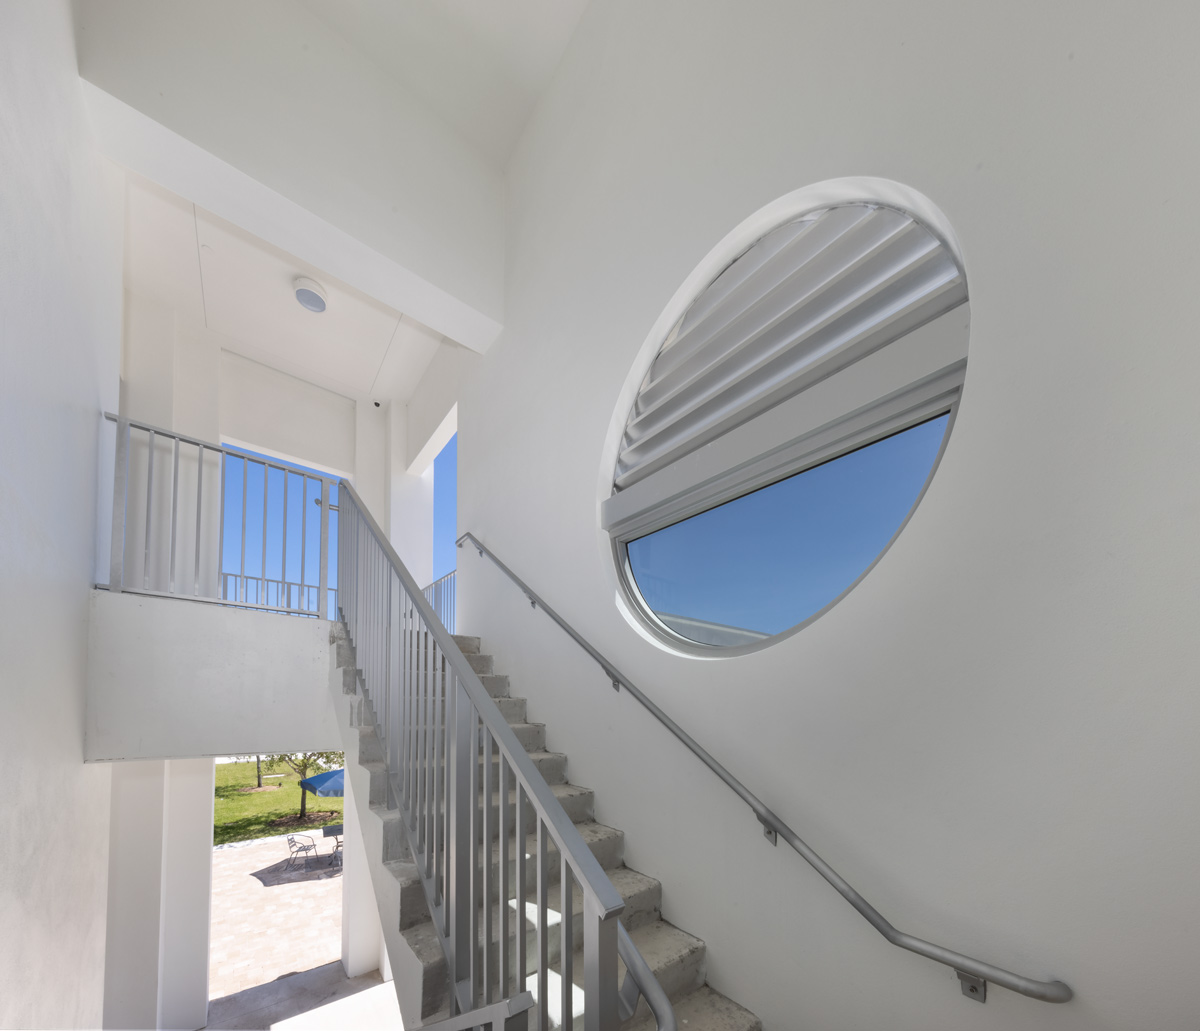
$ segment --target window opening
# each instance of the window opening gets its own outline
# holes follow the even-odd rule
[[[703,267],[716,269],[706,286],[675,296],[660,321],[663,336],[644,370],[617,443],[611,495],[601,503],[601,523],[612,539],[624,591],[655,635],[672,645],[749,648],[812,620],[861,580],[904,525],[925,489],[949,433],[965,375],[969,318],[967,287],[959,252],[943,216],[921,195],[882,180],[845,180],[796,192],[748,220],[707,258]],[[877,188],[884,199],[831,198]]]

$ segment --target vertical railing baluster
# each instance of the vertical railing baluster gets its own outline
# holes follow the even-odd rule
[[[284,596],[288,590],[287,565],[286,567],[288,514],[290,495],[288,478],[289,473],[285,466],[283,470],[283,507],[282,530],[281,563],[281,593],[280,602],[281,606],[285,606],[287,600]],[[356,624],[356,662],[361,669],[362,658],[357,649],[362,646],[362,637],[361,630]],[[357,585],[358,577],[356,568],[355,573],[355,580]],[[355,604],[355,613],[359,610]]]
[[[548,863],[547,834],[540,814],[536,814],[536,866],[537,884],[536,888],[537,970],[537,994],[538,1006],[537,1025],[538,1031],[549,1031],[548,964]]]
[[[224,573],[224,559],[223,548],[225,523],[226,479],[228,456],[220,451],[218,457],[220,464],[220,520],[219,539],[217,557],[217,587],[218,595],[222,600],[226,600]]]
[[[149,430],[148,435],[148,454],[146,492],[146,504],[144,540],[143,590],[150,590],[151,552],[151,531],[153,519],[153,509],[152,505],[153,495],[154,461],[156,434],[154,430]]]
[[[432,872],[435,903],[440,903],[444,896],[444,883],[441,872],[445,847],[444,752],[444,725],[446,686],[449,664],[441,671],[436,685],[434,717],[435,735],[434,775],[435,815],[434,846]]]
[[[516,793],[516,821],[514,829],[514,837],[516,868],[515,888],[516,912],[514,924],[517,949],[516,964],[516,991],[526,990],[528,971],[527,946],[528,930],[525,898],[528,873],[526,849],[527,843],[528,802],[519,779],[515,779]]]
[[[502,753],[499,762],[499,809],[498,848],[499,862],[498,923],[499,944],[498,965],[500,998],[507,998],[509,993],[510,959],[508,906],[510,865],[508,854],[508,839],[511,823],[508,797],[509,791],[509,769],[506,757]]]
[[[194,580],[193,595],[199,597],[202,529],[202,517],[203,479],[204,462],[206,449],[201,443],[197,448],[198,469],[197,482],[197,502],[196,515]]]
[[[321,510],[320,531],[318,607],[318,611],[328,618],[330,615],[328,611],[329,548],[329,495],[330,481],[322,478],[320,505]]]
[[[471,708],[471,805],[470,812],[471,834],[470,864],[471,872],[469,906],[470,914],[468,943],[471,957],[470,972],[471,1003],[477,1004],[480,984],[479,939],[479,921],[481,897],[481,884],[480,853],[482,792],[481,787],[481,746],[478,715],[472,702],[468,701]]]
[[[123,586],[127,512],[130,432],[128,419],[119,418],[117,422],[115,447],[114,480],[109,565],[109,591],[120,594]]]
[[[301,529],[301,557],[300,590],[301,596],[299,605],[303,605],[303,591],[306,580],[306,565],[307,543],[306,527],[309,477],[305,474],[302,477]]]
[[[173,451],[172,486],[170,517],[170,534],[168,584],[168,593],[175,593],[175,580],[178,498],[179,470],[179,439],[175,437]]]
[[[396,672],[399,661],[399,624],[400,610],[395,598],[395,587],[400,587],[398,580],[393,587],[393,575],[389,569],[387,573],[387,634],[387,654],[385,691],[389,700],[389,719],[384,753],[387,763],[389,807],[399,807],[401,802],[393,786],[393,771],[398,770],[399,744],[399,729],[401,722],[401,713],[398,695],[399,686]]]
[[[574,941],[573,936],[573,927],[572,872],[565,855],[560,855],[560,886],[561,890],[560,933],[561,1010],[561,1027],[570,1030],[573,1025],[573,972],[572,968]]]
[[[453,695],[454,705],[454,731],[451,760],[451,846],[450,867],[452,880],[449,895],[452,908],[451,923],[447,936],[452,952],[449,962],[451,992],[470,977],[472,953],[470,935],[472,930],[470,896],[471,888],[472,786],[471,782],[472,770],[476,764],[475,745],[473,738],[474,711],[464,686],[455,679]]]
[[[482,938],[483,954],[481,970],[484,1005],[492,1002],[492,984],[493,976],[491,958],[493,922],[492,917],[492,876],[491,843],[495,825],[495,816],[492,802],[495,786],[492,769],[493,749],[492,735],[485,723],[482,729],[484,739],[483,750],[483,772],[482,813],[483,821],[481,854],[483,866],[482,889],[483,921]]]
[[[426,791],[424,800],[426,832],[425,849],[425,871],[431,875],[433,870],[433,845],[436,834],[436,827],[434,819],[435,802],[436,752],[436,737],[434,731],[437,685],[442,662],[442,656],[431,636],[430,643],[430,654],[432,670],[430,674],[428,698],[425,720],[427,774],[426,779]]]
[[[266,556],[266,549],[268,530],[269,465],[263,463],[263,521],[261,545],[261,575],[260,602],[265,603],[269,601],[266,590],[267,579]]]
[[[248,601],[246,586],[245,567],[247,500],[248,468],[248,460],[243,457],[242,462],[243,467],[241,537],[241,551],[239,577],[241,586],[241,601]]]

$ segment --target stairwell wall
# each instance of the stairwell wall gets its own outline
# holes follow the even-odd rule
[[[1179,189],[1200,168],[1200,142],[1185,132],[1200,75],[1186,43],[1200,28],[1194,8],[1169,2],[1149,14],[1119,5],[792,3],[665,2],[592,4],[511,163],[506,329],[468,384],[460,411],[460,526],[475,532],[904,930],[1033,976],[1067,980],[1078,998],[1057,1008],[993,988],[984,1007],[962,998],[952,971],[889,946],[787,848],[767,845],[751,813],[488,565],[466,550],[460,562],[459,629],[480,636],[570,763],[570,779],[597,789],[597,818],[626,830],[628,862],[664,881],[663,915],[708,941],[710,982],[761,1015],[767,1028],[1084,1031],[1141,1027],[1192,1031],[1197,1010],[1189,989],[1200,910],[1190,859],[1200,846],[1192,813],[1200,803],[1195,647],[1199,436],[1194,395],[1200,357],[1190,341],[1197,216]],[[601,461],[621,388],[652,324],[679,285],[723,234],[766,202],[810,182],[859,174],[893,178],[927,194],[948,215],[963,245],[972,300],[971,360],[958,421],[936,478],[905,532],[854,592],[801,633],[748,657],[706,660],[673,656],[643,638],[617,610],[615,568],[596,512],[612,481]]]
[[[0,639],[0,752],[10,776],[3,807],[6,832],[0,839],[0,866],[7,873],[0,887],[0,1027],[99,1027],[102,1020],[110,770],[82,763],[88,592],[96,539],[96,473],[101,409],[116,406],[121,327],[121,178],[92,156],[84,122],[68,4],[57,1],[0,3],[0,197],[0,582],[4,583]]]

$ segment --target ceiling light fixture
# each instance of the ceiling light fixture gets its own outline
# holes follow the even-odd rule
[[[320,284],[309,278],[300,276],[292,280],[296,299],[300,305],[309,311],[316,313],[320,313],[326,310],[327,304],[325,291]]]

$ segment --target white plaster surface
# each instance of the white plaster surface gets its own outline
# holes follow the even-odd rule
[[[104,974],[104,1028],[157,1028],[160,973],[160,953],[163,936],[162,907],[164,873],[163,842],[166,831],[167,764],[161,760],[117,764],[112,772],[111,834],[108,855],[108,912]]]
[[[11,775],[2,810],[9,832],[0,839],[0,971],[0,1027],[98,1027],[102,1021],[110,770],[82,764],[88,593],[96,536],[96,471],[100,409],[117,405],[121,323],[121,196],[119,178],[90,152],[75,66],[70,10],[62,0],[0,3],[0,266],[0,575],[5,586],[0,611],[0,754]]]
[[[161,909],[162,940],[159,961],[160,984],[157,1028],[178,1031],[192,1031],[207,1022],[214,807],[214,761],[210,758],[169,760],[166,764],[166,832],[162,840],[163,891]],[[119,962],[119,953],[109,952],[109,962]]]
[[[344,828],[341,888],[341,962],[347,978],[353,978],[382,968],[381,958],[387,956],[381,925],[353,792],[352,778],[345,778]]]
[[[459,628],[482,639],[571,763],[570,780],[597,788],[597,819],[625,829],[627,862],[664,881],[663,916],[707,941],[710,983],[760,1015],[767,1029],[966,1031],[1004,1027],[1033,1031],[1194,1031],[1199,826],[1198,682],[1200,433],[1195,395],[1200,353],[1194,345],[1197,213],[1180,189],[1200,166],[1200,139],[1191,131],[1200,74],[1192,49],[1200,24],[1194,5],[968,5],[665,1],[591,4],[512,162],[505,333],[483,360],[459,405],[460,527],[474,532],[831,862],[901,929],[1036,977],[1061,977],[1078,992],[1072,1003],[1051,1007],[994,987],[982,1007],[963,998],[952,971],[889,946],[788,848],[767,845],[752,814],[490,566],[467,549],[459,566]],[[898,541],[852,594],[798,635],[752,656],[710,661],[672,656],[640,638],[616,610],[614,565],[596,513],[612,474],[599,461],[621,388],[651,325],[688,274],[724,235],[763,204],[806,184],[851,174],[887,177],[923,192],[947,214],[961,242],[972,299],[971,360],[957,425],[928,493]]]
[[[355,403],[345,397],[227,351],[222,351],[220,359],[220,431],[225,440],[233,439],[250,448],[261,448],[327,469],[350,473],[355,471],[356,442],[355,431]]]
[[[339,749],[339,738],[327,689],[329,624],[325,621],[242,610],[187,600],[156,598],[97,590],[92,595],[89,645],[86,756],[88,761],[205,756]]]
[[[503,281],[503,177],[425,106],[301,5],[272,0],[248,6],[232,0],[215,0],[200,7],[133,0],[78,0],[80,71],[86,80],[218,160],[211,162],[156,135],[107,103],[98,112],[116,159],[206,208],[372,294],[365,277],[375,274],[385,291],[387,282],[362,245],[398,265],[389,277],[411,297],[380,296],[381,300],[454,337],[486,348],[500,318]],[[421,280],[473,310],[463,311],[432,296]],[[292,217],[275,195],[298,206],[300,217]]]
[[[386,527],[392,545],[417,582],[423,586],[432,581],[433,521],[433,467],[431,462],[418,476],[407,471],[408,406],[393,404],[388,412],[388,505]]]
[[[145,760],[116,764],[113,772],[105,965],[104,1028],[156,1028],[189,1031],[205,1025],[207,1018],[214,780],[212,759]]]

